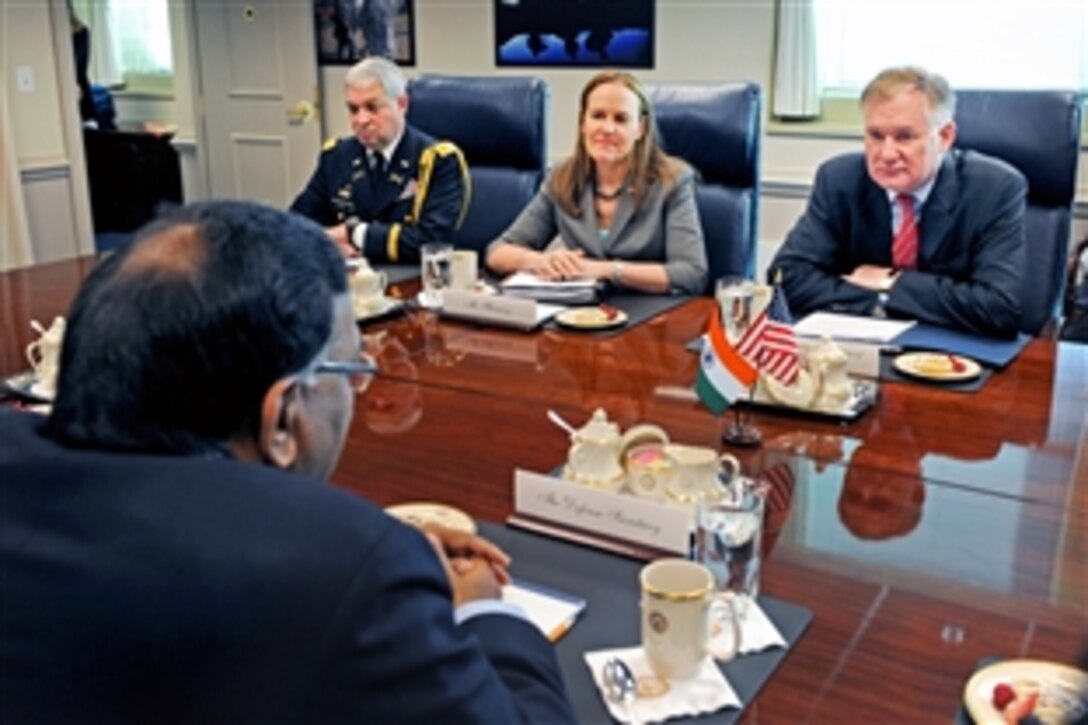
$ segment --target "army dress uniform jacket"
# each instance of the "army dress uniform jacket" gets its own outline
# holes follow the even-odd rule
[[[421,245],[428,242],[450,242],[454,232],[461,224],[470,199],[471,189],[465,159],[456,144],[438,140],[407,125],[392,158],[378,178],[371,168],[365,147],[352,135],[329,141],[320,156],[318,166],[306,187],[291,205],[291,210],[327,227],[345,223],[362,222],[368,224],[361,252],[371,261],[410,262],[418,260]]]

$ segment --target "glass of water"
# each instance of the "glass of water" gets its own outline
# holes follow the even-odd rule
[[[449,287],[451,282],[451,265],[453,250],[453,245],[446,243],[427,243],[421,246],[421,267],[422,289],[419,300],[421,305],[428,308],[441,308],[443,301],[443,291]]]
[[[752,280],[737,276],[725,276],[716,281],[715,298],[719,307],[721,323],[728,343],[743,353],[746,342],[746,335],[757,317],[756,310],[758,306],[757,293],[757,284]],[[723,441],[732,445],[749,447],[761,445],[762,440],[761,432],[750,422],[751,415],[743,416],[740,406],[733,405],[733,421],[722,434]]]
[[[764,511],[764,494],[747,479],[737,476],[731,483],[728,493],[715,500],[702,502],[697,506],[692,559],[703,564],[713,573],[716,587],[719,591],[730,591],[735,594],[737,610],[742,617],[747,610],[748,602],[758,597],[761,565],[761,545]]]

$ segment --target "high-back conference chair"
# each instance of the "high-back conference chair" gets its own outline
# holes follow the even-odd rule
[[[673,85],[652,87],[647,90],[657,119],[662,145],[667,152],[684,159],[698,171],[701,177],[696,193],[699,213],[706,241],[711,292],[717,278],[729,274],[754,276],[758,227],[760,130],[761,126],[761,90],[755,83],[733,83],[713,86]]]
[[[1028,186],[1026,225],[1027,252],[1023,284],[1021,330],[1034,335],[1055,316],[1063,288],[1076,185],[1081,98],[1074,92],[957,90],[956,122],[958,131],[955,145],[997,157],[1016,167],[1026,178]]]
[[[546,164],[546,122],[549,96],[546,82],[536,78],[423,75],[410,80],[408,87],[409,103],[407,117],[409,124],[436,137],[456,143],[465,155],[470,170],[473,188],[472,198],[463,224],[453,237],[455,246],[483,251],[487,244],[499,236],[534,196],[544,176]]]

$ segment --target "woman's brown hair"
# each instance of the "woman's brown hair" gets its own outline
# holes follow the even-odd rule
[[[550,180],[549,189],[557,202],[566,213],[576,218],[581,218],[580,201],[586,190],[593,182],[593,163],[586,152],[581,130],[586,115],[589,95],[599,86],[611,83],[620,83],[634,93],[638,100],[640,120],[645,124],[645,131],[632,150],[628,178],[625,183],[634,198],[636,210],[640,208],[650,183],[657,180],[667,185],[672,184],[680,173],[682,162],[665,154],[659,144],[655,119],[644,89],[632,74],[620,71],[607,70],[599,73],[589,80],[581,94],[578,121],[578,133],[573,155],[557,167]]]

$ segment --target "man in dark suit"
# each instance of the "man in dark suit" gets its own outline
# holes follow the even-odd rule
[[[467,210],[471,190],[466,164],[459,147],[448,141],[439,141],[405,123],[408,101],[405,78],[396,65],[385,58],[371,57],[352,67],[345,76],[345,99],[354,135],[330,141],[321,154],[317,168],[306,187],[292,203],[291,210],[321,223],[344,256],[364,256],[373,261],[407,262],[419,260],[419,247],[426,242],[449,242]]]
[[[980,154],[950,149],[955,138],[954,95],[943,77],[915,68],[894,68],[881,72],[866,88],[861,97],[865,137],[864,154],[843,154],[820,167],[807,209],[785,241],[768,271],[772,281],[781,273],[782,284],[795,315],[820,310],[913,319],[984,335],[1012,337],[1019,329],[1021,276],[1025,255],[1024,221],[1026,182],[1018,171],[998,160]]]
[[[304,219],[249,203],[223,202],[188,207],[142,231],[137,240],[101,263],[80,292],[69,316],[56,401],[50,417],[0,409],[0,700],[3,720],[13,722],[205,723],[334,722],[573,722],[551,645],[518,611],[496,599],[509,559],[483,539],[436,528],[425,534],[392,519],[361,497],[322,484],[336,464],[350,425],[357,391],[368,383],[373,367],[362,354],[346,286],[345,265],[319,227]]]

